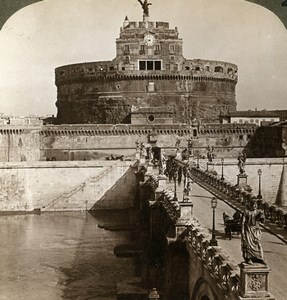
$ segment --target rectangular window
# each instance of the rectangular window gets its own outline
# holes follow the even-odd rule
[[[155,60],[143,60],[141,61],[140,59],[139,64],[139,70],[161,70],[161,61]]]
[[[129,51],[129,45],[125,45],[124,48],[125,51]]]
[[[145,54],[145,46],[144,45],[140,45],[139,55],[140,54],[141,55]]]
[[[153,64],[154,66],[153,62],[154,61],[147,61],[147,70],[153,70]]]
[[[170,60],[175,60],[175,57],[174,56],[170,56]]]
[[[155,48],[156,51],[160,51],[160,45],[156,45]]]
[[[242,124],[243,122],[243,120],[241,119],[239,119],[239,123]]]
[[[155,70],[161,70],[161,61],[155,61]]]
[[[139,61],[139,69],[142,70],[146,70],[146,61]]]
[[[171,44],[170,46],[169,44],[169,51],[172,53],[174,53],[175,49],[175,45]]]

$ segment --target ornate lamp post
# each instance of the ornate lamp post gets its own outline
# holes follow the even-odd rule
[[[261,190],[261,180],[262,170],[260,169],[258,170],[259,182],[259,189],[257,199],[262,199]]]
[[[213,220],[212,235],[212,239],[210,241],[210,246],[218,246],[218,241],[216,240],[215,231],[215,210],[217,206],[218,201],[217,198],[213,197],[211,201],[211,207],[213,210]]]
[[[224,180],[224,158],[221,158],[222,172],[221,176],[221,180]]]
[[[199,152],[197,155],[197,167],[199,170]]]
[[[176,165],[173,167],[175,167],[173,176],[174,182],[174,196],[173,200],[176,201],[178,201],[177,196],[177,182],[178,170]]]

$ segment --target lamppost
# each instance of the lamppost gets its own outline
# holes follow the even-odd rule
[[[173,175],[174,185],[174,190],[173,201],[177,201],[176,186],[177,174],[177,170],[175,170]]]
[[[217,198],[213,197],[211,200],[211,207],[213,210],[213,220],[212,235],[212,239],[210,241],[210,246],[218,246],[218,241],[216,240],[215,231],[215,210],[217,206],[218,201]]]
[[[175,164],[174,175],[173,173],[174,185],[174,196],[173,201],[178,201],[177,196],[177,184],[176,180],[177,182],[178,171],[177,167]]]
[[[222,170],[221,180],[224,180],[224,158],[221,158]]]
[[[262,170],[260,169],[258,170],[259,182],[259,187],[257,199],[262,199],[261,190],[261,180]]]
[[[199,170],[199,152],[197,155],[197,167]]]

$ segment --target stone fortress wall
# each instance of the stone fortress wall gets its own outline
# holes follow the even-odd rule
[[[56,105],[58,109],[57,120],[59,124],[115,124],[122,123],[127,124],[131,123],[131,116],[133,108],[144,108],[169,107],[173,110],[173,123],[187,123],[195,118],[200,119],[204,122],[219,122],[219,115],[236,110],[235,87],[237,83],[237,68],[235,64],[219,61],[196,59],[185,59],[182,53],[182,46],[183,42],[179,35],[177,28],[173,29],[169,28],[169,22],[131,22],[126,18],[116,43],[116,56],[114,60],[75,64],[59,67],[55,71],[56,83],[58,94]]]
[[[233,124],[219,124],[195,126],[189,126],[185,124],[174,124],[167,127],[165,124],[148,127],[144,125],[118,124],[83,124],[73,125],[69,125],[15,126],[3,125],[0,129],[0,161],[5,162],[36,161],[49,159],[62,160],[91,160],[108,157],[112,154],[116,156],[134,157],[136,150],[136,142],[141,141],[153,148],[161,148],[167,150],[168,154],[172,154],[176,150],[175,143],[180,140],[180,149],[187,147],[187,139],[192,138],[195,155],[206,156],[207,151],[206,146],[214,146],[216,152],[219,156],[232,157],[237,157],[239,151],[243,150],[248,144],[256,130],[256,125],[244,124],[240,126]]]
[[[174,122],[182,122],[196,118],[206,121],[218,121],[218,114],[236,110],[235,87],[237,80],[237,67],[233,64],[215,61],[197,60],[188,60],[182,65],[183,70],[174,71],[158,70],[153,72],[134,70],[122,71],[116,70],[112,61],[106,62],[87,63],[61,67],[56,69],[56,84],[58,88],[58,99],[56,104],[58,108],[58,123],[96,123],[103,124],[130,123],[131,108],[135,106],[150,107],[174,107]],[[149,91],[151,84],[153,89]]]
[[[41,150],[40,142],[40,138],[41,126],[24,126],[0,125],[0,162],[23,161],[36,161],[40,160],[40,148]]]

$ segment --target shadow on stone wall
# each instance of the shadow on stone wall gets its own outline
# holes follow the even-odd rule
[[[109,189],[101,199],[95,203],[91,210],[119,209],[130,208],[134,203],[137,187],[137,183],[135,173],[135,167],[130,167],[126,173],[117,181],[111,189]]]
[[[249,158],[270,158],[283,157],[285,152],[282,146],[282,128],[278,127],[262,126],[257,128],[257,129],[248,142],[245,147],[244,151]]]

